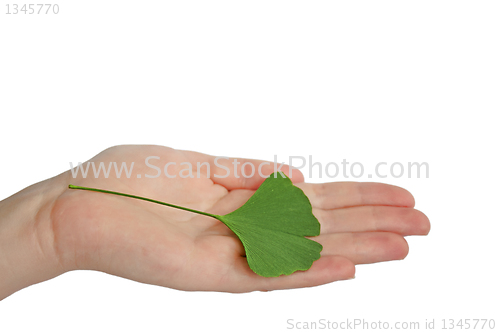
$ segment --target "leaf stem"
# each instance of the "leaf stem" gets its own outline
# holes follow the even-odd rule
[[[133,195],[112,191],[94,188],[79,186],[69,184],[68,189],[76,189],[83,190],[92,191],[110,194],[122,196],[151,202],[179,209],[195,213],[207,216],[218,219],[218,215],[208,213],[180,206],[164,202],[143,197],[139,196]]]

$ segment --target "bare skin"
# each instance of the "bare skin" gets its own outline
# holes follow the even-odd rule
[[[292,171],[285,165],[281,169],[310,199],[314,213],[321,225],[321,234],[313,239],[323,245],[322,257],[307,271],[299,271],[287,276],[267,278],[256,275],[247,265],[242,244],[223,223],[212,218],[143,201],[106,194],[67,189],[69,184],[117,191],[146,197],[216,214],[225,214],[243,205],[265,179],[256,171],[262,161],[238,158],[239,164],[235,174],[232,160],[219,160],[219,164],[227,166],[231,171],[229,177],[215,177],[226,175],[226,171],[214,164],[215,157],[194,152],[176,150],[160,146],[118,146],[105,150],[90,160],[99,163],[120,162],[134,163],[134,176],[117,178],[113,170],[109,178],[89,176],[73,178],[69,171],[29,187],[0,202],[0,300],[27,286],[58,276],[72,270],[96,270],[138,281],[183,290],[206,290],[238,293],[314,286],[355,277],[355,265],[402,259],[409,253],[405,235],[427,235],[431,227],[428,218],[414,207],[414,197],[407,191],[398,187],[377,183],[342,182],[318,184],[305,183],[303,175],[297,170]],[[242,176],[241,165],[248,161],[255,165],[255,176],[249,179]],[[181,162],[190,162],[194,167],[194,178],[181,178],[178,173],[187,166]],[[161,168],[161,175],[155,178],[148,178],[144,175],[156,176],[156,171],[144,163],[147,156],[157,156],[161,159],[151,159],[149,163]],[[207,177],[206,165],[200,168],[201,178],[196,177],[196,162],[210,162],[212,173]],[[262,166],[262,174],[267,175],[274,171],[274,164]],[[168,167],[168,174],[177,176],[171,179],[164,174],[163,167],[167,162],[176,162]],[[250,175],[251,169],[247,165],[245,173]]]

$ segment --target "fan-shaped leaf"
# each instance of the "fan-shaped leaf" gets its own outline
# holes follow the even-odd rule
[[[247,202],[237,210],[223,216],[216,217],[227,225],[240,239],[245,249],[248,263],[251,269],[257,274],[267,277],[275,277],[281,275],[288,275],[298,270],[308,270],[314,261],[320,258],[322,246],[318,243],[304,237],[307,236],[317,236],[320,232],[320,224],[313,214],[311,205],[307,197],[300,188],[293,185],[291,181],[285,174],[278,172],[269,176]]]

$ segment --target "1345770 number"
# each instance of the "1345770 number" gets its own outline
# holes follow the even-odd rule
[[[35,14],[59,14],[59,4],[22,4],[24,5],[18,4],[6,4],[6,14],[30,14],[28,15]]]

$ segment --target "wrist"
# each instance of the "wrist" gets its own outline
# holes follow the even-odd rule
[[[57,198],[67,187],[64,173],[62,175],[40,182],[24,189],[0,202],[0,300],[23,288],[55,277],[67,271],[61,263],[55,245],[50,214],[53,206]]]

